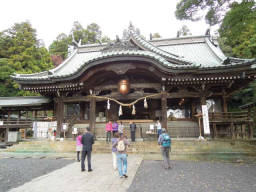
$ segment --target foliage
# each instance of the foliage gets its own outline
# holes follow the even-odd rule
[[[18,85],[14,81],[10,79],[10,75],[15,72],[16,73],[31,73],[43,71],[48,69],[52,67],[50,56],[46,48],[40,46],[40,41],[36,37],[36,30],[32,28],[31,24],[29,22],[15,23],[11,28],[4,31],[0,33],[0,64],[1,68],[0,79],[0,96],[9,96],[22,95],[26,95],[29,93],[22,91],[18,90]]]
[[[230,10],[226,15],[219,30],[220,36],[225,46],[229,46],[232,50],[232,56],[244,58],[256,58],[256,10],[254,1],[244,1],[240,4],[236,3],[233,3]]]
[[[245,1],[245,0],[240,3],[233,3],[230,10],[226,15],[223,21],[219,30],[220,35],[219,42],[222,49],[227,56],[230,56],[242,58],[256,58],[256,16],[255,1]],[[238,108],[238,106],[243,105],[247,103],[252,102],[256,100],[256,82],[253,82],[246,87],[232,96],[229,102],[232,109],[233,108]]]
[[[185,25],[183,25],[181,29],[177,32],[177,35],[178,37],[183,36],[188,36],[193,34],[191,33],[189,28]]]
[[[50,45],[49,50],[52,55],[56,55],[61,56],[63,60],[64,59],[68,56],[69,52],[69,48],[71,48],[75,44],[79,42],[81,42],[81,44],[89,44],[94,43],[109,42],[110,40],[107,36],[102,37],[102,33],[99,26],[95,23],[92,23],[85,28],[77,21],[74,21],[72,29],[69,35],[64,34],[66,33],[61,33],[61,34],[57,36],[56,40]]]
[[[223,18],[223,13],[224,13],[229,10],[229,6],[236,0],[180,0],[177,4],[175,14],[177,19],[182,20],[187,20],[196,21],[201,20],[203,16],[206,22],[207,23],[212,26],[220,22]]]

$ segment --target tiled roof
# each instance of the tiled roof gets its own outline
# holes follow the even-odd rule
[[[160,67],[167,70],[171,69],[176,70],[185,70],[183,71],[194,69],[217,69],[237,67],[242,65],[246,65],[256,61],[251,59],[247,59],[229,58],[225,56],[221,50],[210,41],[210,37],[208,36],[185,37],[169,39],[158,39],[147,41],[141,37],[133,30],[129,28],[129,35],[126,41],[130,41],[138,47],[138,49],[130,50],[125,50],[103,51],[109,44],[99,44],[83,45],[79,47],[60,65],[52,70],[31,74],[16,74],[10,77],[18,81],[30,81],[30,80],[42,82],[56,81],[59,79],[70,77],[69,78],[86,70],[95,62],[102,63],[107,59],[112,58],[121,60],[128,57],[132,59],[132,57],[150,59],[157,62]]]
[[[48,98],[39,96],[39,97],[34,96],[32,97],[0,97],[0,107],[9,107],[26,106],[34,106],[39,105],[46,104],[50,102],[50,99]]]

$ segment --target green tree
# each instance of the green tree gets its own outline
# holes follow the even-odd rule
[[[229,10],[229,6],[236,0],[180,0],[177,4],[175,14],[177,19],[182,20],[186,20],[197,21],[203,18],[203,16],[206,22],[207,23],[212,26],[220,22],[223,18],[223,13],[224,13]]]
[[[180,30],[179,30],[177,35],[180,37],[181,36],[188,36],[193,34],[191,33],[189,28],[185,25],[184,24]]]
[[[11,28],[4,31],[0,33],[0,61],[1,71],[0,76],[1,88],[1,96],[8,96],[21,95],[28,94],[23,91],[18,90],[18,85],[14,81],[10,79],[9,75],[13,73],[31,73],[38,72],[52,68],[52,63],[48,52],[46,48],[40,46],[39,40],[37,40],[36,34],[36,30],[32,28],[31,24],[29,22],[15,23]]]
[[[230,11],[226,15],[223,21],[219,30],[220,37],[223,42],[223,45],[232,48],[232,56],[244,58],[256,58],[256,10],[254,1],[244,1],[240,3],[233,3]]]
[[[72,43],[72,39],[71,36],[69,37],[64,33],[62,33],[57,36],[57,37],[50,46],[49,49],[50,54],[53,55],[57,55],[62,57],[62,59],[66,58],[68,54],[68,46]]]
[[[52,55],[58,55],[62,57],[64,60],[68,55],[68,48],[74,44],[74,40],[76,43],[81,42],[81,44],[89,44],[94,43],[109,42],[110,40],[107,36],[102,37],[102,31],[100,30],[100,26],[99,26],[95,23],[93,23],[87,26],[87,28],[83,28],[83,26],[77,21],[73,22],[73,26],[69,35],[62,33],[58,35],[56,40],[50,45],[49,50]]]

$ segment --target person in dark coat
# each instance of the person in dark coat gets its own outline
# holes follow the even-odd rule
[[[130,126],[131,140],[133,142],[135,142],[135,138],[136,128],[136,124],[134,122],[130,122]]]
[[[82,154],[81,163],[81,170],[82,172],[85,171],[85,162],[84,164],[85,160],[85,159],[87,155],[88,168],[88,172],[92,171],[91,164],[91,158],[92,146],[94,143],[94,138],[93,134],[90,133],[89,131],[90,131],[89,127],[87,127],[85,132],[83,136],[82,137],[81,143],[83,144]]]

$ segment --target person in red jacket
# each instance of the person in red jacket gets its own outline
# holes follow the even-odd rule
[[[106,142],[110,142],[111,140],[112,125],[112,123],[110,120],[106,125],[106,130],[105,128],[106,132]]]

